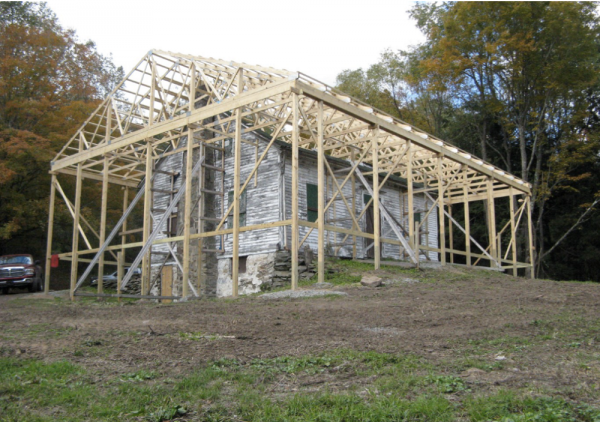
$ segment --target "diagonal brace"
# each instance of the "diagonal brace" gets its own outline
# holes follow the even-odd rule
[[[409,255],[414,264],[418,264],[418,260],[413,249],[409,245],[405,238],[396,226],[394,221],[386,209],[382,205],[380,201],[380,203],[376,205],[379,206],[381,214],[388,220],[390,226]],[[371,187],[358,168],[355,171],[357,175],[369,193],[369,195],[373,196],[373,192]]]
[[[131,278],[135,270],[139,265],[145,255],[152,246],[154,241],[160,232],[162,226],[167,220],[185,192],[185,185],[182,185],[162,216],[156,227],[151,233],[142,249],[129,268],[127,273],[121,282],[121,290],[124,289]],[[204,161],[204,157],[201,157],[195,165],[191,173],[188,177],[190,177],[199,170],[200,166]],[[192,290],[196,296],[197,294],[192,285]]]

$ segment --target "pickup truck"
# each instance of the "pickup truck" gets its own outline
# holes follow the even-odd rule
[[[27,288],[30,292],[41,291],[43,287],[42,277],[42,269],[39,261],[35,261],[31,255],[25,254],[19,254],[17,255],[8,255],[0,256],[0,290],[3,294],[7,294],[10,288]]]

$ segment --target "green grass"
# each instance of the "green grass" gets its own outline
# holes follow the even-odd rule
[[[344,285],[351,285],[360,283],[362,277],[361,273],[374,270],[374,264],[353,260],[327,259],[326,264],[325,281],[337,286]],[[392,278],[395,277],[414,278],[423,276],[423,272],[414,268],[407,268],[390,265],[386,265],[384,260],[379,271],[388,275]],[[302,280],[299,284],[306,287],[310,286],[318,281],[318,276],[315,274],[310,280]]]
[[[317,422],[402,421],[551,421],[575,421],[592,422],[600,420],[600,410],[554,397],[534,395],[526,391],[480,391],[455,374],[448,373],[417,356],[340,350],[316,355],[253,360],[246,363],[227,358],[212,362],[175,380],[155,371],[142,370],[111,376],[89,372],[77,365],[64,361],[49,363],[11,358],[0,358],[0,421],[52,421],[107,420],[166,421],[180,416],[190,420],[213,421],[313,421]],[[343,390],[326,382],[332,376],[353,380],[353,385]]]

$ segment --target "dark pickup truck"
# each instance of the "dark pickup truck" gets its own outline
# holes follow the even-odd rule
[[[8,255],[0,256],[0,289],[2,293],[7,294],[10,288],[27,288],[30,292],[41,291],[43,287],[42,276],[42,269],[39,261],[34,261],[32,255],[22,254],[16,255]]]

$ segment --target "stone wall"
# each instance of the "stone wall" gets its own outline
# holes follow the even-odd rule
[[[262,254],[255,254],[242,257],[246,259],[246,272],[239,272],[239,279],[238,290],[239,294],[250,294],[265,290],[266,286],[271,285],[273,276],[275,271],[274,268],[275,258],[277,253],[266,253]],[[219,297],[232,295],[232,289],[233,285],[231,275],[232,258],[219,258],[218,263],[217,296]]]

